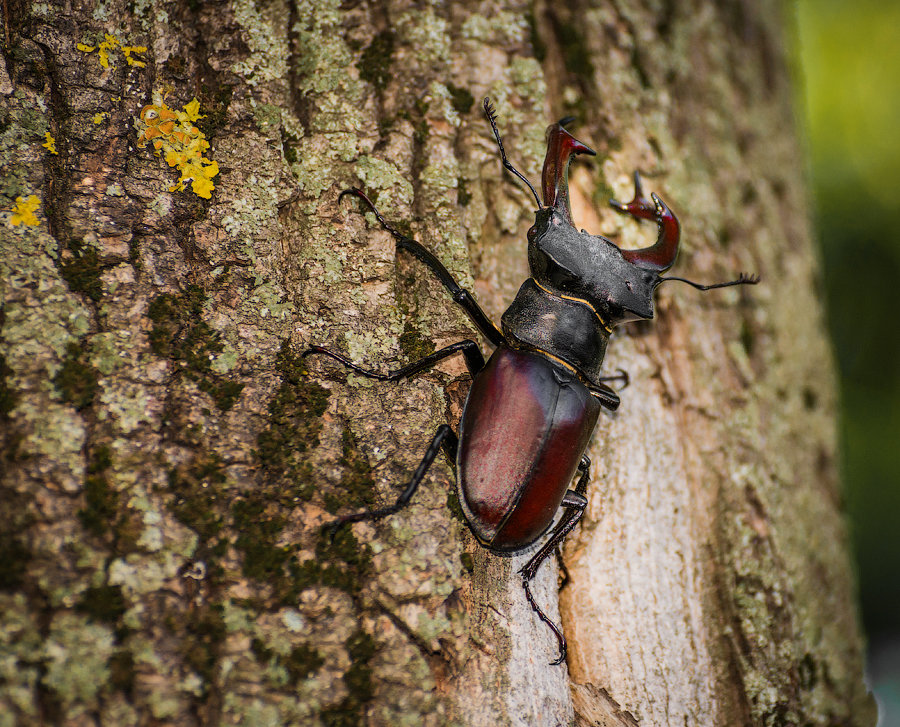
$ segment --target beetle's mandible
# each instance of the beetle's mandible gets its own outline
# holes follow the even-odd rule
[[[538,617],[551,628],[559,643],[558,665],[566,658],[566,642],[562,632],[536,604],[529,587],[538,569],[580,520],[587,504],[590,461],[585,453],[602,406],[615,411],[621,400],[606,381],[628,379],[623,373],[604,377],[600,371],[612,327],[628,321],[653,318],[653,293],[663,281],[679,280],[702,290],[759,282],[758,276],[743,276],[728,282],[704,286],[681,278],[660,276],[675,263],[679,245],[679,222],[659,196],[644,197],[639,173],[634,173],[634,197],[630,203],[610,202],[616,209],[639,219],[656,220],[659,238],[650,248],[623,251],[608,239],[578,231],[572,222],[567,176],[572,156],[595,153],[565,130],[570,117],[550,126],[542,175],[543,202],[530,182],[508,161],[490,101],[486,98],[483,106],[498,146],[503,166],[528,186],[538,206],[534,225],[527,231],[530,273],[497,327],[433,254],[386,222],[359,188],[344,191],[360,198],[402,248],[426,265],[495,348],[487,363],[474,340],[460,341],[393,372],[380,373],[364,369],[340,355],[314,345],[303,353],[326,355],[361,375],[383,381],[396,381],[429,368],[448,356],[461,352],[473,379],[457,434],[447,425],[440,426],[401,496],[389,507],[346,515],[331,525],[332,531],[354,522],[379,519],[397,512],[409,502],[441,448],[456,464],[458,498],[470,529],[481,544],[496,554],[509,555],[528,549],[549,531],[546,540],[520,572],[527,600]]]

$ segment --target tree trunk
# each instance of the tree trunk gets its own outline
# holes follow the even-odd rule
[[[2,440],[0,573],[0,724],[489,725],[869,725],[875,710],[862,682],[862,652],[835,459],[835,384],[820,300],[777,3],[702,2],[646,8],[630,0],[587,4],[345,2],[45,3],[4,0],[5,42],[0,78],[0,191],[7,214],[0,227],[0,417]],[[394,501],[440,423],[457,424],[470,379],[456,359],[403,383],[371,383],[326,360],[299,358],[308,344],[322,344],[374,369],[392,369],[476,331],[434,278],[340,190],[361,185],[390,220],[428,246],[497,321],[528,274],[524,238],[533,218],[531,195],[502,170],[479,100],[491,96],[512,162],[537,182],[547,122],[571,113],[597,157],[575,163],[571,177],[575,223],[633,248],[656,234],[611,214],[607,197],[630,198],[630,173],[637,167],[683,220],[682,252],[675,274],[709,283],[759,271],[759,287],[701,293],[675,284],[660,289],[656,322],[617,329],[606,364],[631,374],[619,413],[602,416],[589,453],[595,465],[588,513],[564,548],[569,577],[556,602],[559,571],[551,560],[539,573],[534,594],[570,639],[569,663],[555,667],[556,640],[529,608],[516,573],[524,558],[500,559],[478,546],[454,507],[452,467],[440,456],[410,506],[392,518],[343,529],[332,542],[320,529],[337,515]]]

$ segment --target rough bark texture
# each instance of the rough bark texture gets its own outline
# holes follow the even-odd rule
[[[356,2],[86,3],[4,1],[5,42],[0,77],[0,193],[4,209],[37,195],[37,225],[0,224],[0,467],[0,724],[491,725],[869,725],[874,711],[861,679],[862,658],[835,463],[834,386],[792,118],[778,7],[735,2],[565,4]],[[711,282],[745,270],[763,274],[758,288],[702,294],[675,284],[660,289],[657,322],[618,331],[607,362],[632,374],[620,413],[602,417],[590,454],[595,465],[589,513],[564,550],[570,576],[556,607],[557,570],[551,562],[540,572],[535,594],[571,639],[568,666],[550,667],[556,643],[525,602],[515,571],[523,560],[496,558],[478,547],[453,508],[451,467],[440,458],[408,511],[375,525],[359,523],[330,543],[319,531],[335,514],[393,500],[439,423],[456,424],[469,382],[460,361],[400,384],[375,384],[297,355],[309,343],[325,344],[358,360],[389,369],[474,332],[423,266],[395,251],[390,237],[337,194],[349,185],[365,186],[386,216],[424,242],[497,319],[527,273],[523,241],[533,213],[529,195],[504,175],[477,100],[493,97],[513,162],[536,182],[547,122],[570,112],[578,116],[577,136],[599,151],[572,171],[573,207],[578,224],[639,247],[654,233],[611,215],[604,201],[630,196],[629,175],[637,166],[684,221],[678,274]],[[211,200],[171,188],[179,174],[138,140],[146,103],[180,110],[196,97],[217,174]],[[117,37],[101,65],[104,32]]]

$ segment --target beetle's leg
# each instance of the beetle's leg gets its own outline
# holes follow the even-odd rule
[[[630,382],[630,378],[627,372],[620,368],[619,367],[616,374],[601,376],[598,380],[602,382],[611,381],[621,381],[622,385],[620,390],[629,386]]]
[[[555,549],[556,560],[562,573],[562,578],[559,583],[558,589],[561,591],[567,586],[570,581],[570,574],[563,560],[562,551],[560,546],[558,543]]]
[[[404,235],[391,225],[383,218],[369,198],[360,189],[353,188],[343,191],[339,197],[339,201],[347,194],[355,195],[365,202],[383,228],[393,236],[398,247],[406,250],[428,267],[450,293],[454,301],[462,307],[482,333],[493,345],[497,346],[506,341],[504,335],[486,315],[469,291],[460,287],[445,266],[429,251],[418,242]]]
[[[616,209],[639,219],[655,219],[658,225],[658,239],[654,245],[637,250],[621,250],[625,259],[641,267],[658,272],[668,269],[674,264],[678,250],[680,235],[680,225],[675,215],[656,194],[651,194],[651,199],[645,198],[639,172],[634,172],[634,196],[631,202],[625,203],[610,199],[610,204]]]
[[[485,97],[483,103],[484,110],[490,124],[500,152],[502,165],[526,184],[531,191],[536,201],[538,209],[544,208],[534,187],[508,160],[496,122],[497,117],[492,104],[489,98]]]
[[[463,353],[468,370],[474,376],[484,367],[485,363],[482,353],[477,344],[469,338],[462,341],[445,347],[419,360],[397,370],[386,373],[382,373],[364,369],[339,354],[334,353],[320,346],[312,346],[303,352],[302,357],[321,354],[336,360],[360,375],[382,381],[396,381],[432,367],[442,360],[460,351]]]
[[[612,411],[617,410],[620,404],[620,398],[616,392],[611,388],[602,383],[595,386],[593,385],[589,386],[589,391],[599,402],[603,406]]]
[[[455,460],[458,443],[458,438],[449,425],[444,424],[439,427],[424,456],[402,493],[393,505],[375,510],[363,511],[342,517],[329,525],[328,529],[333,537],[340,527],[356,522],[377,520],[393,514],[406,506],[421,483],[437,455],[438,451],[443,448],[448,457]]]
[[[581,475],[574,490],[568,490],[561,504],[568,510],[553,530],[549,539],[519,572],[523,579],[523,587],[527,599],[532,609],[543,622],[547,624],[557,638],[560,652],[558,658],[550,664],[557,665],[565,660],[567,649],[566,639],[558,626],[551,621],[535,601],[531,592],[529,582],[534,578],[539,567],[560,545],[581,518],[587,505],[585,494],[590,476],[590,460],[585,454],[578,467]]]

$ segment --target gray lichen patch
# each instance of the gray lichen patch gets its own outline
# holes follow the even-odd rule
[[[5,685],[0,694],[0,724],[11,727],[15,724],[17,718],[24,722],[39,720],[39,707],[32,697],[43,672],[41,667],[43,638],[36,617],[31,613],[24,593],[0,593],[0,677]]]
[[[46,670],[41,680],[42,684],[51,690],[60,703],[64,715],[69,719],[97,707],[97,698],[110,674],[109,662],[114,650],[114,639],[112,631],[106,626],[91,622],[82,616],[62,612],[53,619],[41,649],[42,655],[46,662]]]
[[[287,41],[287,31],[289,24],[289,12],[286,4],[278,3],[270,3],[263,7],[259,7],[249,0],[238,0],[234,4],[235,19],[243,29],[245,39],[251,55],[235,64],[232,69],[236,73],[244,76],[248,84],[253,86],[270,81],[285,79],[287,75],[287,59],[289,55]]]

